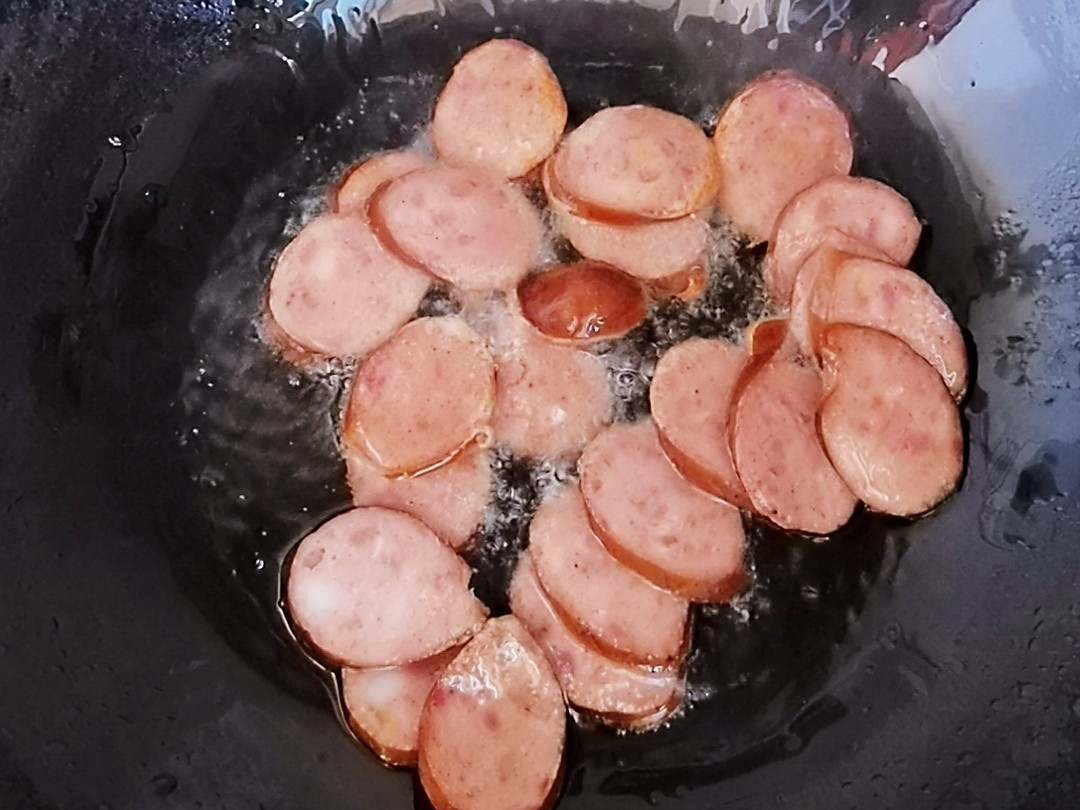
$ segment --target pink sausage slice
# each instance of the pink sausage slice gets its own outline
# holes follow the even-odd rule
[[[325,215],[307,224],[286,247],[276,262],[269,286],[268,313],[278,331],[302,350],[321,355],[344,357],[361,357],[385,340],[413,316],[431,281],[428,275],[410,266],[383,248],[365,223],[357,218],[339,215]]]
[[[376,154],[356,164],[348,170],[333,196],[332,204],[334,212],[355,215],[365,216],[368,200],[380,185],[431,163],[430,159],[420,152],[412,149],[402,149]]]
[[[668,718],[680,706],[683,693],[683,680],[677,668],[670,669],[636,666],[617,662],[604,656],[586,644],[565,624],[545,593],[537,577],[531,555],[529,551],[520,558],[509,588],[511,610],[542,647],[569,703],[603,723],[619,729],[642,731],[655,727]]]
[[[559,684],[540,646],[514,616],[505,616],[490,620],[447,667],[431,691],[421,716],[418,754],[419,778],[435,810],[542,810],[554,800],[561,778],[566,721],[564,701]]]
[[[482,338],[457,316],[421,318],[408,324],[360,364],[352,381],[342,429],[342,440],[346,452],[365,454],[390,476],[418,473],[442,464],[476,440],[485,445],[490,437],[490,423],[495,397],[495,364]]]
[[[441,165],[434,165],[413,171],[381,187],[369,202],[368,215],[380,240],[400,256],[446,281],[467,290],[506,289],[514,287],[528,272],[536,261],[542,238],[542,228],[539,216],[520,190],[490,175],[477,171]]]
[[[567,486],[549,497],[536,511],[529,528],[529,552],[544,591],[567,624],[602,653],[618,661],[668,667],[678,664],[686,647],[689,604],[686,600],[660,589],[612,557],[592,531],[582,495],[576,486]]]
[[[823,392],[817,369],[791,359],[786,351],[777,350],[760,361],[756,356],[737,383],[729,419],[729,435],[734,463],[754,510],[782,528],[816,534],[827,534],[848,522],[858,501],[834,469],[818,437],[815,421],[818,403]]]
[[[469,590],[470,568],[429,529],[413,517],[392,510],[372,507],[352,510],[331,519],[301,541],[289,566],[286,585],[286,605],[297,634],[308,641],[330,663],[358,667],[396,666],[427,658],[469,638],[483,623],[487,611]]]
[[[719,119],[713,140],[719,156],[721,169],[719,203],[734,225],[759,243],[772,238],[780,212],[794,196],[825,177],[849,174],[853,158],[853,149],[848,118],[829,92],[811,80],[789,71],[762,75],[744,87],[726,106]]]
[[[370,669],[344,668],[341,673],[342,699],[347,720],[354,733],[386,763],[395,766],[410,766],[416,763],[419,722],[422,708],[433,686],[449,662],[457,655],[459,648],[454,647],[433,657],[401,666]]]
[[[728,439],[728,413],[736,381],[746,361],[745,351],[723,341],[694,338],[674,346],[662,355],[656,367],[650,389],[651,412],[665,453],[679,471],[695,486],[739,508],[750,508],[750,502],[732,463]]]
[[[810,307],[811,319],[819,323],[818,330],[829,323],[845,323],[877,329],[898,337],[938,371],[955,400],[962,399],[967,387],[967,356],[962,334],[948,306],[939,298],[930,285],[913,272],[886,263],[864,259],[851,259],[835,263],[817,280]]]
[[[670,112],[643,105],[603,108],[566,137],[553,158],[552,175],[553,191],[575,214],[590,219],[622,224],[660,219],[676,219],[698,211],[715,197],[718,185],[718,158],[708,138],[693,121]]]
[[[830,458],[848,486],[873,510],[906,517],[922,513],[936,505],[956,488],[963,466],[963,440],[958,409],[936,370],[901,340],[884,332],[850,325],[835,325],[825,330],[821,345],[826,391],[820,410],[820,431]]]
[[[461,550],[467,547],[477,528],[489,503],[491,486],[490,451],[473,444],[445,464],[422,474],[389,479],[366,454],[346,451],[345,458],[348,482],[354,506],[381,506],[401,511],[419,519],[455,550]]]
[[[822,180],[798,194],[781,213],[774,238],[770,245],[763,272],[766,291],[776,303],[786,308],[789,303],[796,275],[810,254],[835,230],[882,253],[894,264],[905,266],[910,261],[920,238],[921,224],[910,204],[903,196],[884,184],[864,178],[834,176]]]
[[[648,419],[635,423],[610,426],[587,446],[579,462],[581,488],[594,531],[612,556],[662,588],[695,601],[727,602],[743,588],[745,537],[740,512],[726,503],[713,499],[686,481],[664,456],[654,424]]]
[[[544,56],[525,44],[513,39],[495,39],[484,43],[465,54],[456,65],[436,103],[430,132],[433,145],[440,158],[450,164],[483,169],[511,179],[527,174],[553,151],[566,126],[567,106],[557,79]]]

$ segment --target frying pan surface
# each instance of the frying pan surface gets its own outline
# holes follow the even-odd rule
[[[964,406],[969,450],[963,490],[933,515],[913,524],[862,515],[828,544],[810,544],[754,527],[755,591],[736,607],[699,614],[690,673],[692,710],[659,733],[626,737],[595,730],[572,733],[563,807],[1030,807],[1074,807],[1080,798],[1080,589],[1074,582],[1080,566],[1080,439],[1076,139],[1068,140],[1070,44],[1035,26],[1003,35],[1008,0],[984,0],[940,47],[901,67],[904,85],[814,44],[831,15],[810,16],[793,36],[754,31],[673,9],[581,3],[466,5],[368,22],[346,10],[297,16],[242,7],[231,18],[213,5],[150,9],[130,30],[112,30],[74,10],[24,4],[0,23],[9,75],[3,103],[13,148],[3,162],[2,303],[11,349],[4,353],[3,529],[0,650],[0,807],[408,807],[414,800],[409,776],[385,770],[344,735],[333,714],[333,684],[294,644],[276,608],[281,560],[297,538],[348,504],[331,424],[343,376],[299,374],[272,360],[259,339],[256,314],[270,261],[347,161],[414,138],[450,65],[469,47],[494,35],[516,35],[547,53],[566,90],[575,123],[605,104],[650,102],[707,123],[737,86],[765,68],[792,65],[831,86],[854,113],[858,172],[889,182],[912,199],[929,228],[913,264],[952,306],[969,337],[976,383]],[[710,312],[664,311],[630,341],[626,412],[640,410],[650,351],[692,333],[728,334],[759,307],[752,250],[726,257],[734,283],[709,291]],[[498,496],[512,518],[491,525],[475,561],[477,590],[498,612],[510,559],[544,476],[504,458]],[[1017,76],[963,55],[962,45],[990,41],[1009,51]],[[35,93],[23,70],[48,56],[57,68],[57,94]],[[847,29],[861,35],[912,3],[853,15]],[[1042,156],[1017,149],[1000,119],[1006,112]],[[67,31],[91,57],[84,76],[62,44]],[[439,313],[453,304],[433,295],[424,306]],[[140,42],[123,56],[106,46]],[[180,71],[178,92],[159,95]]]

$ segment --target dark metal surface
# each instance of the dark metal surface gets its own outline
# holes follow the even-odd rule
[[[943,44],[900,69],[907,90],[793,36],[770,49],[768,29],[743,38],[734,27],[694,17],[627,6],[512,6],[496,21],[476,6],[431,24],[405,21],[327,44],[320,24],[293,33],[274,15],[240,8],[233,23],[212,3],[102,4],[93,12],[61,3],[16,2],[0,17],[0,305],[2,312],[0,483],[0,808],[281,807],[408,807],[411,779],[382,769],[341,733],[319,681],[283,635],[272,606],[278,554],[296,535],[344,502],[327,420],[334,386],[288,374],[263,359],[250,320],[266,257],[315,185],[353,152],[399,143],[424,116],[438,77],[462,49],[506,24],[550,54],[578,117],[601,101],[648,100],[704,119],[743,78],[776,61],[796,64],[834,86],[856,113],[861,171],[891,181],[914,200],[931,231],[915,262],[953,307],[974,341],[977,385],[965,406],[971,453],[963,491],[932,517],[911,526],[858,523],[832,544],[801,551],[763,539],[759,564],[766,598],[753,604],[748,626],[723,613],[702,618],[694,672],[700,705],[666,732],[635,739],[592,732],[574,737],[564,807],[737,807],[1073,808],[1080,800],[1080,308],[1077,101],[1072,96],[1080,50],[1051,16],[1069,14],[1063,1],[983,0]],[[914,3],[862,4],[847,25],[861,39],[913,12]],[[264,418],[286,401],[296,409],[286,421]]]

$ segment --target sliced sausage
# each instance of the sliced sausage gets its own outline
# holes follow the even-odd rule
[[[786,351],[775,350],[775,338],[767,342],[774,347],[772,354],[756,355],[737,382],[729,418],[729,438],[734,464],[754,510],[782,528],[816,534],[827,534],[848,522],[858,501],[834,469],[818,437],[815,421],[818,404],[822,394],[821,380],[815,367],[798,363]]]
[[[611,555],[660,587],[695,601],[718,602],[729,600],[741,590],[745,580],[743,559],[745,539],[740,511],[701,492],[682,477],[663,454],[655,426],[649,418],[637,423],[610,426],[587,446],[579,462],[581,488],[594,531]]]
[[[930,510],[956,488],[963,466],[963,439],[958,409],[936,370],[901,340],[882,331],[847,325],[836,325],[825,329],[821,346],[826,392],[820,408],[820,433],[831,460],[849,487],[872,509],[894,515],[911,516]]]
[[[422,708],[434,684],[450,661],[456,656],[460,648],[453,648],[426,659],[401,666],[369,669],[343,668],[341,675],[342,701],[348,724],[355,734],[385,762],[394,766],[410,766],[416,763],[419,722]]]
[[[695,338],[678,344],[663,354],[657,363],[650,389],[651,412],[665,453],[675,466],[691,483],[739,508],[750,508],[750,503],[733,465],[728,442],[728,413],[736,381],[746,361],[746,352],[724,341]]]
[[[369,201],[368,214],[375,232],[384,243],[402,257],[442,279],[466,290],[512,289],[527,273],[536,261],[542,238],[542,227],[538,214],[519,189],[482,172],[443,165],[434,165],[413,171],[381,187]]]
[[[542,647],[569,703],[603,723],[621,729],[640,731],[655,727],[668,718],[680,706],[683,693],[683,679],[677,668],[659,668],[629,665],[609,659],[584,643],[565,623],[547,597],[537,577],[530,552],[526,552],[519,561],[509,587],[509,598],[512,611]]]
[[[521,311],[526,320],[541,333],[554,340],[584,343],[615,338],[626,334],[644,319],[647,309],[647,299],[642,283],[610,265],[592,261],[583,261],[548,269],[528,277],[519,284],[517,292]]]
[[[878,261],[849,258],[833,262],[817,281],[809,308],[817,330],[830,323],[845,323],[877,329],[897,336],[938,371],[955,400],[962,399],[967,387],[967,356],[962,334],[949,308],[937,295],[928,283],[911,271]]]
[[[396,666],[427,658],[464,641],[482,625],[487,611],[469,590],[470,568],[424,524],[403,513],[377,507],[354,509],[332,518],[300,542],[289,566],[286,585],[286,605],[295,630],[329,662],[354,667]]]
[[[763,271],[766,291],[777,304],[786,308],[789,303],[796,274],[811,253],[835,230],[882,253],[895,264],[904,266],[909,262],[919,241],[921,224],[910,204],[904,197],[883,183],[864,178],[834,176],[822,180],[798,194],[781,213],[774,238],[770,245]]]
[[[604,654],[619,661],[668,667],[675,666],[685,651],[689,602],[655,586],[612,557],[593,532],[581,493],[577,486],[566,486],[546,499],[536,511],[529,528],[529,552],[545,592],[566,623]]]
[[[706,291],[709,281],[709,273],[705,267],[695,267],[666,277],[649,282],[649,290],[653,296],[660,298],[673,298],[686,302],[690,302],[699,298]]]
[[[365,454],[391,476],[417,473],[442,464],[475,440],[485,443],[490,437],[490,423],[495,397],[495,364],[483,340],[458,316],[421,318],[408,324],[361,363],[352,381],[342,428],[342,443],[348,452]]]
[[[675,219],[698,211],[715,197],[718,180],[718,158],[710,142],[698,125],[686,118],[657,108],[641,105],[603,108],[566,137],[553,157],[552,174],[553,192],[577,215],[590,219],[624,224],[659,219]]]
[[[391,335],[412,317],[430,284],[430,276],[407,264],[383,248],[365,223],[357,218],[339,215],[326,215],[310,221],[286,247],[276,262],[270,282],[267,302],[268,314],[275,327],[300,348],[316,354],[341,357],[362,357]]]
[[[349,169],[334,193],[332,203],[334,212],[355,215],[365,216],[368,201],[377,188],[387,182],[430,163],[430,158],[415,149],[401,149],[376,154],[356,164]]]
[[[465,54],[458,62],[437,100],[430,132],[433,145],[440,158],[450,164],[485,169],[509,179],[526,175],[553,151],[566,126],[567,106],[557,79],[542,54],[521,42],[511,39],[495,39],[484,43]]]
[[[810,80],[787,70],[760,76],[740,90],[721,113],[713,138],[720,162],[719,204],[734,225],[759,243],[772,238],[780,212],[794,196],[825,177],[849,174],[853,158],[853,149],[848,118],[827,90]]]
[[[554,800],[561,778],[566,721],[564,700],[558,682],[541,648],[514,616],[491,619],[447,667],[434,686],[422,711],[419,736],[418,761],[420,780],[435,810],[542,810]]]
[[[405,512],[422,521],[455,550],[461,550],[469,544],[482,518],[490,499],[492,481],[489,450],[473,445],[464,450],[445,464],[421,474],[390,479],[365,453],[345,452],[347,478],[354,506],[381,506]]]

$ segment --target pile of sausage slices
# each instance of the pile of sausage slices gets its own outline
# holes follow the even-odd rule
[[[849,175],[854,155],[848,117],[825,89],[791,72],[766,73],[746,86],[724,107],[711,139],[693,120],[641,105],[604,108],[568,134],[566,101],[544,56],[518,41],[486,41],[460,59],[437,99],[426,147],[380,153],[351,168],[333,193],[328,211],[305,226],[277,258],[267,296],[265,337],[292,363],[339,357],[355,364],[339,436],[356,508],[329,520],[298,544],[285,574],[284,603],[294,631],[315,656],[339,673],[350,728],[389,764],[418,766],[423,787],[437,809],[541,808],[558,794],[568,710],[622,730],[646,730],[665,721],[681,706],[690,604],[728,602],[746,586],[743,511],[805,535],[827,535],[847,522],[860,501],[874,511],[910,517],[930,510],[955,488],[962,471],[963,444],[957,403],[967,377],[964,340],[947,306],[907,265],[922,228],[908,201],[884,184]],[[605,368],[589,343],[618,338],[643,320],[658,297],[694,298],[706,282],[710,223],[723,221],[768,247],[762,278],[774,316],[750,326],[741,346],[722,340],[691,338],[661,355],[650,386],[651,417],[613,424]],[[492,619],[470,589],[470,568],[461,557],[489,505],[493,446],[523,458],[576,462],[576,475],[547,494],[534,516],[508,592],[512,614]],[[415,316],[432,284],[449,288],[463,307],[457,315]],[[558,266],[543,257],[553,234],[581,258]]]

